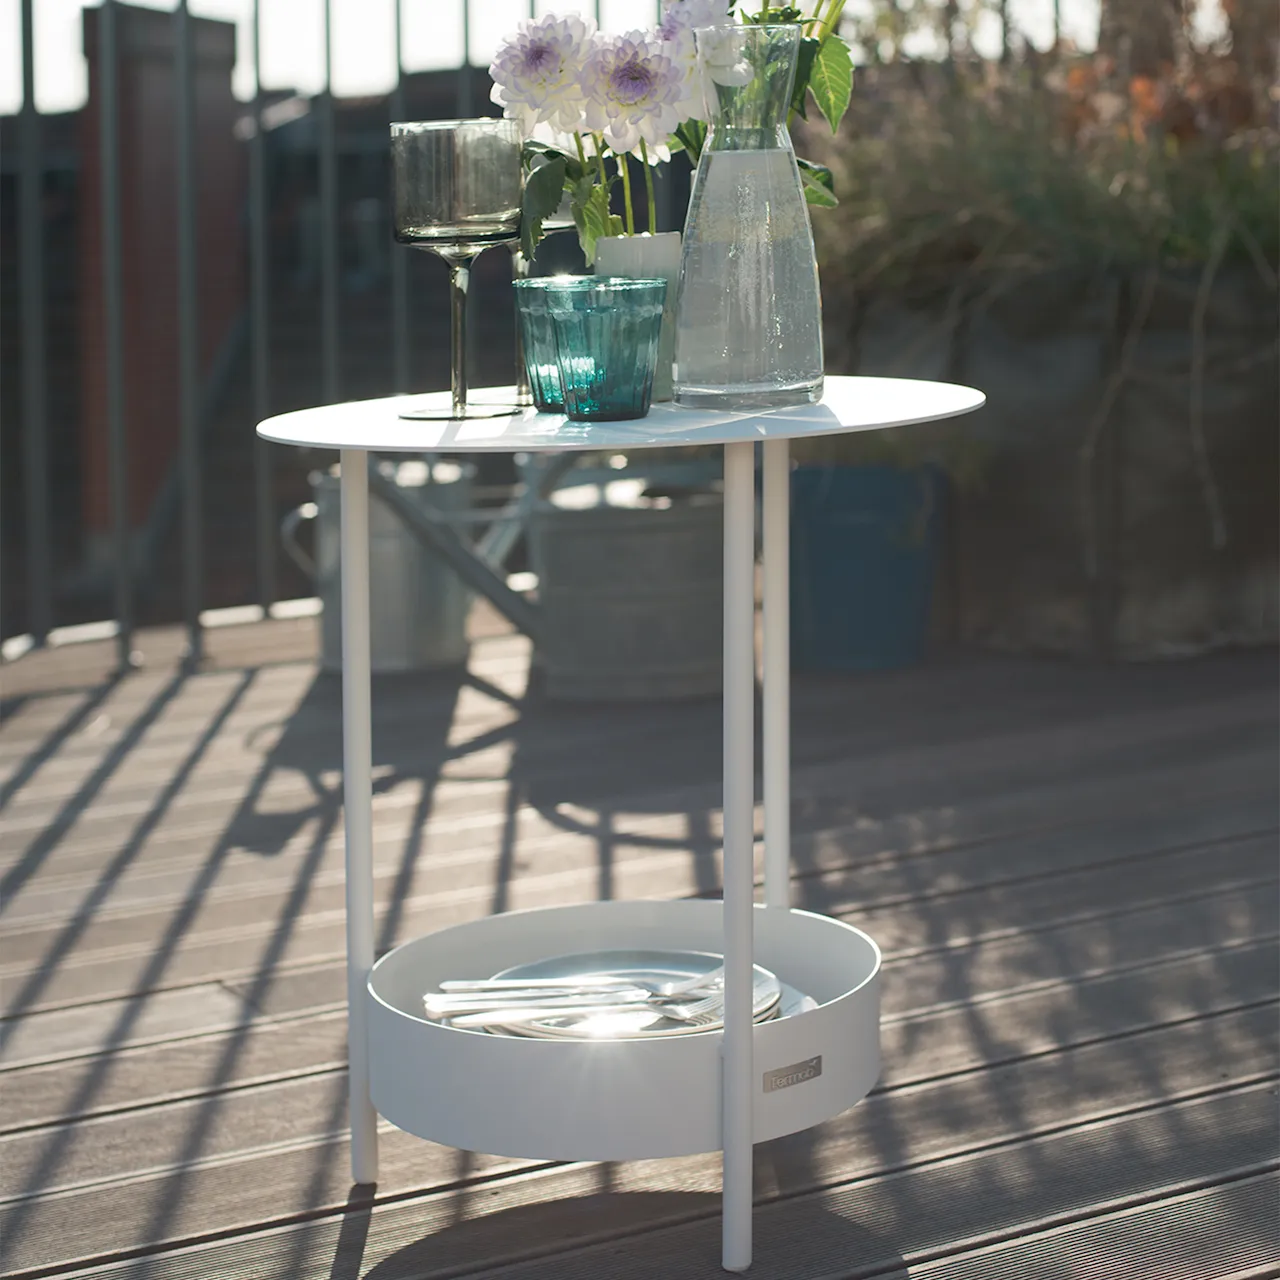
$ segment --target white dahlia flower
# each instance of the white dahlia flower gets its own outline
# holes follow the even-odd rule
[[[488,71],[494,82],[491,99],[503,107],[505,116],[518,121],[527,138],[538,124],[548,124],[558,130],[571,133],[581,129],[584,105],[583,68],[594,47],[595,24],[576,15],[562,17],[549,13],[540,18],[522,22],[516,34],[504,41]]]

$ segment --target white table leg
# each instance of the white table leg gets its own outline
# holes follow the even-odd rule
[[[763,442],[763,696],[764,883],[766,904],[786,908],[790,906],[790,671],[789,530],[790,484],[789,441],[780,439]]]
[[[752,1250],[753,1115],[754,1079],[752,1001],[753,930],[754,651],[754,444],[748,442],[724,446],[724,690],[723,694],[724,770],[723,818],[725,1006],[722,1061],[723,1193],[722,1264],[727,1271],[741,1271],[750,1266]]]
[[[363,449],[341,451],[341,552],[343,699],[343,737],[347,959],[349,1021],[349,1105],[352,1177],[359,1184],[377,1180],[377,1116],[370,1097],[367,979],[374,960],[371,782],[371,730],[369,552],[367,455]]]

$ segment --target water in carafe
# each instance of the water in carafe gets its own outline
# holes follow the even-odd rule
[[[747,84],[723,87],[695,179],[683,247],[676,343],[676,400],[687,406],[745,410],[807,403],[821,398],[823,367],[820,294],[812,234],[798,170],[785,125],[799,28],[749,27],[735,31],[740,65],[749,69]]]

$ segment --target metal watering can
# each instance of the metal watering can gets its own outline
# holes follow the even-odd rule
[[[370,560],[371,669],[376,672],[401,672],[462,665],[468,660],[466,623],[473,594],[448,564],[424,545],[384,503],[374,489],[369,502]],[[288,513],[281,525],[282,544],[293,561],[312,579],[321,602],[321,667],[330,672],[341,670],[340,482],[337,466],[326,472],[314,472],[309,476],[315,499]],[[460,514],[470,509],[474,468],[453,462],[413,460],[378,463],[379,475],[415,506],[447,515]],[[304,522],[314,523],[314,558],[298,543],[298,531]]]

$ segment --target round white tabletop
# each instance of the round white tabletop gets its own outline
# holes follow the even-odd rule
[[[529,409],[511,415],[487,419],[430,421],[399,418],[400,406],[409,403],[447,409],[450,393],[444,392],[336,404],[296,411],[265,420],[257,428],[259,436],[281,443],[321,448],[421,452],[529,452],[643,448],[721,444],[873,430],[939,420],[972,412],[986,401],[981,391],[955,384],[891,378],[827,376],[823,401],[817,404],[760,411],[725,412],[683,408],[669,403],[655,404],[646,418],[622,422],[583,423]],[[498,403],[513,394],[513,388],[482,388],[473,392],[472,401]]]

